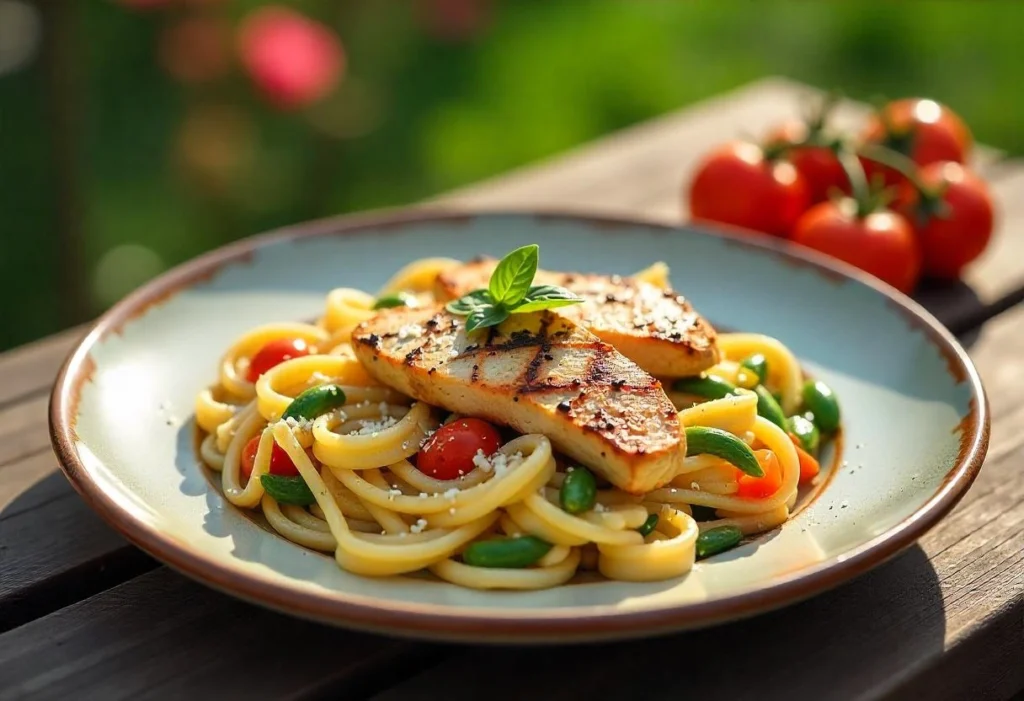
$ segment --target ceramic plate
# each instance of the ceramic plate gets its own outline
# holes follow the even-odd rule
[[[336,625],[434,639],[549,642],[633,637],[707,625],[785,605],[828,589],[873,567],[912,543],[951,509],[975,478],[987,447],[989,416],[979,376],[957,341],[917,304],[849,269],[770,241],[721,232],[564,215],[399,213],[354,220],[315,223],[243,241],[191,261],[145,286],[110,310],[75,350],[58,377],[50,410],[54,445],[67,476],[93,508],[135,544],[189,576],[231,594],[282,611]],[[225,501],[196,457],[190,413],[196,393],[213,380],[220,355],[244,330],[270,321],[318,317],[328,290],[339,285],[374,291],[405,263],[420,257],[497,255],[532,241],[540,243],[543,267],[628,274],[661,259],[669,263],[673,282],[715,325],[774,335],[794,351],[809,372],[830,384],[842,399],[845,438],[825,486],[783,527],[696,566],[686,577],[655,583],[594,582],[526,593],[473,591],[424,577],[365,578],[339,570],[333,559],[283,540]]]

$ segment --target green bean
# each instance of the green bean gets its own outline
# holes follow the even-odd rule
[[[803,449],[811,455],[817,455],[820,445],[820,432],[813,420],[804,415],[795,415],[787,419],[788,430],[796,436],[799,440]]]
[[[522,536],[518,537],[494,539],[474,542],[463,551],[462,558],[465,564],[477,567],[496,568],[524,568],[535,563],[550,551],[553,546],[549,543],[534,536]]]
[[[748,475],[756,477],[763,477],[764,473],[755,455],[749,445],[735,435],[720,429],[700,426],[685,428],[687,457],[703,454],[715,455],[732,464]]]
[[[559,493],[559,501],[563,509],[570,514],[580,514],[593,508],[596,501],[596,482],[592,473],[584,467],[575,467],[566,474]]]
[[[751,389],[758,384],[766,384],[768,373],[768,367],[767,360],[763,354],[758,353],[750,356],[740,362],[740,367],[756,376],[756,382],[753,382],[748,385],[741,383],[746,389]]]
[[[265,474],[260,477],[261,483],[266,492],[279,503],[303,506],[315,503],[315,497],[301,476],[286,476],[271,474]]]
[[[733,548],[743,539],[743,532],[735,526],[721,526],[704,531],[698,536],[696,544],[696,553],[698,559],[706,558]]]
[[[379,297],[373,304],[372,309],[376,310],[392,308],[405,306],[412,307],[416,306],[417,300],[415,296],[406,292],[398,292]]]
[[[715,376],[707,375],[702,376],[676,379],[672,386],[673,391],[696,396],[706,399],[720,399],[735,393],[737,388],[732,384]]]
[[[832,389],[822,381],[807,381],[803,388],[803,399],[806,409],[813,413],[815,423],[822,433],[831,434],[839,428],[840,422],[840,411],[837,398]]]
[[[282,419],[311,420],[345,404],[346,398],[344,391],[338,385],[323,385],[308,389],[298,395],[287,408],[282,416]]]
[[[659,520],[658,514],[650,514],[643,524],[636,529],[641,535],[645,537],[655,530]]]
[[[758,385],[754,390],[758,398],[757,411],[758,415],[772,422],[784,430],[787,430],[787,426],[786,417],[780,405],[764,385]]]

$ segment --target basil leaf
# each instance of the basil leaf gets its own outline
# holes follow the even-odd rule
[[[520,303],[511,309],[511,313],[516,314],[533,312],[580,303],[585,301],[573,293],[561,287],[550,285],[532,286]]]
[[[471,332],[479,328],[494,326],[501,323],[508,318],[509,312],[507,308],[502,305],[479,306],[471,312],[468,317],[466,323],[466,328],[467,332]]]
[[[511,307],[520,302],[529,290],[538,266],[539,254],[539,248],[535,243],[512,251],[500,261],[491,276],[488,288],[492,299],[495,304],[504,304]]]
[[[482,306],[490,306],[494,303],[488,290],[479,289],[469,293],[461,298],[450,302],[446,305],[446,309],[450,312],[457,315],[464,316],[468,315],[476,309]]]

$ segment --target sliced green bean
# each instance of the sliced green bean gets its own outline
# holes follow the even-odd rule
[[[399,292],[378,297],[371,309],[376,310],[400,307],[404,306],[411,307],[417,306],[417,300],[415,296],[406,292]]]
[[[574,467],[565,477],[559,493],[559,501],[562,509],[571,514],[578,514],[588,511],[593,508],[596,502],[596,496],[597,490],[595,478],[590,471],[582,467]]]
[[[757,411],[758,415],[772,422],[784,430],[787,429],[786,417],[779,403],[764,385],[758,385],[754,390],[758,398]]]
[[[641,535],[645,537],[655,530],[659,520],[658,514],[650,514],[643,524],[636,529]]]
[[[812,455],[817,455],[820,445],[820,432],[813,420],[804,415],[795,415],[787,419],[788,430],[796,436],[799,440],[803,449]]]
[[[755,477],[763,477],[764,473],[752,449],[742,440],[733,434],[720,429],[700,426],[685,428],[687,456],[693,456],[703,454],[715,455],[732,464],[745,473]]]
[[[757,353],[746,358],[740,362],[740,368],[755,376],[757,380],[747,383],[739,383],[747,389],[752,389],[758,384],[765,384],[768,376],[768,367],[767,360],[763,354]]]
[[[807,381],[804,385],[802,394],[805,407],[814,415],[814,421],[822,433],[831,434],[839,428],[840,422],[840,409],[836,395],[830,387],[821,381]]]
[[[696,396],[706,399],[720,399],[735,393],[736,389],[735,385],[715,376],[707,375],[695,377],[683,378],[675,380],[672,386],[673,391]]]
[[[315,497],[301,476],[286,476],[271,474],[265,474],[260,477],[261,483],[266,492],[279,503],[303,506],[315,503]]]
[[[282,419],[292,418],[296,420],[311,420],[345,404],[346,398],[344,391],[338,385],[324,385],[308,389],[298,395],[291,403],[282,415]]]
[[[494,568],[523,568],[534,564],[551,550],[552,544],[533,536],[516,537],[486,540],[474,542],[463,551],[462,558],[465,564],[477,567]]]
[[[704,531],[698,536],[696,544],[696,555],[699,560],[728,550],[739,544],[743,537],[742,531],[734,526],[721,526]]]

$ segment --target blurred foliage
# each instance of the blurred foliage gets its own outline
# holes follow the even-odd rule
[[[66,23],[76,40],[66,63],[48,66],[45,48],[26,65],[0,77],[0,281],[6,301],[0,326],[0,349],[44,335],[67,325],[67,300],[60,300],[61,214],[68,214],[62,182],[75,183],[80,195],[85,305],[92,314],[164,268],[233,239],[304,219],[409,202],[542,158],[769,74],[780,74],[857,97],[924,95],[948,103],[969,122],[977,138],[1014,154],[1024,153],[1019,40],[1024,4],[991,2],[715,3],[438,0],[381,3],[371,0],[302,0],[286,4],[336,29],[347,57],[345,77],[324,101],[299,111],[278,111],[261,99],[236,64],[232,32],[247,13],[267,3],[254,0],[165,0],[166,7],[144,11],[106,0],[52,2],[43,28],[44,46],[54,23]],[[215,22],[205,42],[168,40],[167,32],[183,19],[198,16]],[[71,110],[72,139],[56,138],[54,110]],[[218,51],[231,54],[225,74]],[[74,80],[52,79],[71,70]]]

